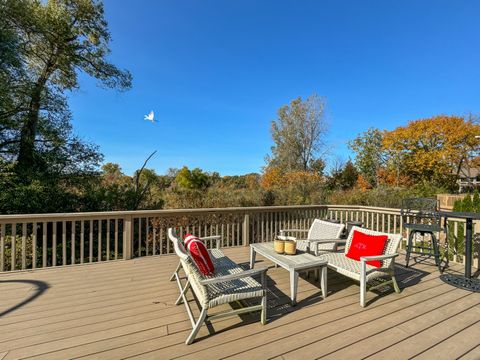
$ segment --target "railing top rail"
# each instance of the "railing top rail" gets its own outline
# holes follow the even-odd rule
[[[328,205],[292,205],[290,206],[274,206],[252,207],[239,207],[217,208],[180,209],[139,210],[131,211],[117,211],[95,212],[61,213],[31,214],[0,215],[0,221],[8,220],[13,221],[18,221],[24,219],[48,219],[53,218],[61,220],[69,220],[72,218],[86,219],[84,218],[96,218],[100,217],[107,218],[119,218],[127,216],[145,217],[152,216],[157,216],[177,214],[212,213],[224,212],[233,213],[257,212],[272,211],[311,209],[323,209],[328,208]]]
[[[340,205],[330,204],[326,206],[329,207],[327,208],[334,210],[361,210],[382,212],[385,213],[389,212],[397,214],[401,213],[399,208],[393,208],[375,207],[371,206],[355,205]]]
[[[271,212],[295,210],[316,209],[342,210],[359,211],[365,211],[396,215],[400,215],[400,209],[353,205],[302,205],[280,206],[244,207],[216,208],[186,209],[170,209],[148,210],[124,211],[90,212],[66,213],[27,214],[4,215],[0,215],[0,222],[4,223],[13,222],[21,222],[26,220],[30,222],[52,221],[63,221],[80,220],[99,219],[97,218],[109,219],[124,218],[129,216],[136,217],[157,217],[173,215],[189,215],[200,214],[223,213],[244,213]],[[450,214],[448,218],[455,218],[455,214]]]

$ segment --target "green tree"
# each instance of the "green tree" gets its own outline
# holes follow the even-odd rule
[[[324,137],[326,133],[327,127],[325,119],[325,100],[314,93],[304,101],[300,97],[291,101],[290,105],[285,105],[278,110],[278,116],[276,120],[272,121],[271,132],[274,143],[271,149],[272,153],[271,156],[267,156],[267,166],[276,167],[285,172],[298,171],[311,171],[315,162],[321,155],[322,150],[324,146]]]
[[[331,189],[340,189],[345,190],[350,189],[354,187],[357,181],[358,177],[358,172],[352,162],[350,160],[345,163],[337,161],[332,167],[328,181],[328,187]]]
[[[375,128],[371,128],[362,133],[348,143],[349,148],[355,153],[355,164],[363,178],[372,186],[375,187],[378,185],[378,172],[385,160],[385,154],[382,146],[383,138],[383,132]]]
[[[203,172],[200,168],[195,168],[192,170],[188,169],[185,165],[177,174],[175,180],[180,187],[184,189],[193,189],[198,190],[207,188],[209,185],[209,178],[208,174]]]
[[[356,183],[358,178],[358,172],[353,163],[349,160],[345,165],[341,174],[341,181],[340,185],[342,189],[349,189],[355,186]]]
[[[473,211],[479,213],[480,213],[480,195],[478,190],[475,190],[473,197]]]
[[[310,166],[312,171],[316,173],[320,176],[323,176],[325,171],[326,163],[324,160],[319,158],[312,161]]]
[[[474,210],[474,206],[471,195],[469,194],[467,195],[466,195],[462,201],[462,211],[467,212],[473,212]]]
[[[32,173],[48,171],[60,156],[59,170],[66,172],[73,164],[86,165],[92,163],[96,165],[99,159],[95,148],[85,144],[71,134],[70,120],[71,116],[64,92],[78,88],[78,74],[82,72],[98,79],[102,85],[109,88],[128,89],[131,85],[131,76],[127,71],[123,71],[107,61],[110,37],[101,2],[93,0],[51,0],[47,1],[25,0],[3,0],[0,4],[0,12],[4,22],[3,27],[9,30],[8,37],[10,46],[14,48],[21,61],[8,68],[17,67],[14,79],[11,72],[3,71],[3,75],[13,80],[9,88],[13,95],[8,99],[10,107],[0,109],[1,124],[6,130],[0,140],[0,151],[17,162],[16,170],[25,182],[32,181]],[[68,156],[74,154],[75,160],[65,164]]]

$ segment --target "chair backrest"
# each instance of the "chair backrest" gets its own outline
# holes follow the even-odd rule
[[[432,223],[440,224],[441,217],[438,211],[439,207],[439,201],[435,198],[408,198],[402,200],[402,205],[401,212],[402,220],[404,224],[411,223],[421,223],[426,221],[431,224]]]
[[[207,303],[208,299],[208,292],[205,286],[201,284],[201,280],[204,278],[198,268],[191,259],[184,246],[181,240],[178,236],[174,228],[168,228],[168,236],[173,244],[175,253],[179,256],[182,266],[199,301],[204,307]]]
[[[177,255],[181,260],[186,261],[190,258],[182,242],[179,237],[178,237],[175,229],[173,228],[168,228],[168,236],[171,241],[172,241],[174,248],[174,250]]]
[[[345,254],[348,253],[353,237],[355,231],[358,231],[368,235],[388,235],[388,240],[382,255],[391,255],[397,253],[402,238],[402,234],[392,234],[380,232],[360,227],[354,226],[351,230],[346,241],[345,248]],[[383,267],[389,267],[393,260],[384,260],[383,263]]]
[[[339,239],[345,227],[345,224],[338,224],[318,219],[315,219],[312,224],[309,230],[308,235],[308,239]]]

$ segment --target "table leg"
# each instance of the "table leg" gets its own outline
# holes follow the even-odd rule
[[[471,218],[467,218],[466,221],[466,226],[465,247],[465,277],[469,279],[471,278],[472,255],[472,248],[473,226],[473,222]]]
[[[256,255],[255,249],[251,246],[250,247],[250,269],[253,269],[254,267]]]
[[[291,302],[292,306],[295,306],[296,304],[296,299],[298,284],[298,279],[299,275],[297,271],[291,270],[290,273],[290,286],[291,298]]]
[[[322,295],[323,299],[326,299],[327,295],[327,266],[322,266],[321,271],[321,284]]]

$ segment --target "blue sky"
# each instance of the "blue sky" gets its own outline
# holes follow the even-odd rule
[[[315,92],[327,99],[329,160],[351,156],[345,143],[370,127],[392,129],[411,120],[441,114],[480,113],[480,0],[390,1],[327,1],[173,0],[169,1],[139,0],[105,0],[105,11],[113,39],[111,61],[133,73],[133,89],[124,93],[98,88],[95,80],[81,77],[81,89],[69,94],[75,132],[85,139],[99,145],[107,161],[119,163],[126,173],[133,173],[153,150],[159,151],[148,165],[160,174],[172,167],[196,167],[229,175],[260,171],[272,143],[269,128],[278,108],[299,96],[306,97]],[[152,124],[142,119],[152,108],[159,123]]]

